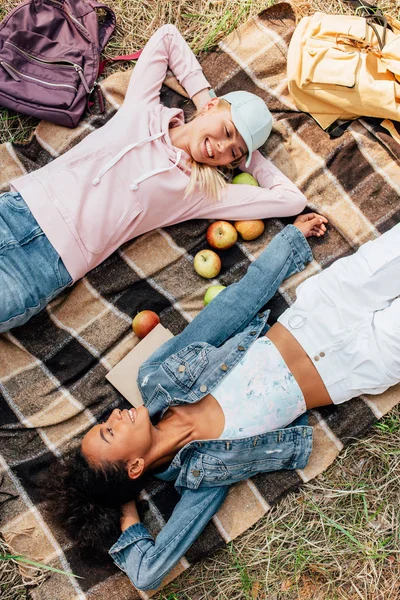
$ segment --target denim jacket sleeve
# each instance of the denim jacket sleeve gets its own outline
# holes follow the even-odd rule
[[[247,273],[237,282],[229,286],[224,290],[188,324],[182,333],[167,342],[154,353],[149,360],[153,363],[161,362],[174,353],[194,342],[206,342],[217,347],[248,325],[252,319],[269,300],[273,297],[283,280],[295,273],[303,270],[306,264],[312,260],[312,253],[304,235],[294,225],[288,225],[277,235],[273,239],[262,253],[249,267]]]
[[[200,534],[206,525],[222,504],[227,494],[229,486],[223,486],[212,488],[200,488],[196,490],[184,489],[180,500],[176,506],[170,518],[155,540],[144,525],[140,523],[131,526],[123,532],[109,552],[117,566],[123,570],[138,589],[144,590],[155,589],[160,585],[163,578],[175,565]]]

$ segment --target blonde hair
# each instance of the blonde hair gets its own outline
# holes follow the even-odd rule
[[[216,201],[220,200],[222,192],[226,188],[227,182],[231,173],[240,163],[243,157],[240,157],[228,165],[219,168],[210,166],[202,163],[199,163],[193,159],[190,160],[191,172],[189,182],[185,190],[184,199],[188,198],[194,191],[197,187],[209,198]],[[217,106],[217,110],[223,110],[230,109],[230,103],[221,97]],[[189,120],[193,120],[200,115],[200,111],[196,111]]]

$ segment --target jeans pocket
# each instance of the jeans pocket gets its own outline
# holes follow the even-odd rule
[[[56,256],[54,266],[54,271],[59,283],[59,288],[63,289],[64,288],[72,284],[72,278],[65,266],[60,256],[55,252]]]
[[[30,212],[29,208],[25,202],[20,194],[16,192],[6,192],[0,196],[0,199],[12,210],[16,212],[23,212],[28,213]]]
[[[32,231],[28,227],[24,228],[20,222],[27,219],[18,218],[14,220],[15,229],[20,224],[21,233],[24,237],[23,243],[18,242],[15,238],[11,238],[6,251],[2,255],[1,261],[4,268],[0,269],[0,332],[23,324],[32,316],[37,313],[64,288],[71,283],[71,278],[58,254],[40,229]]]

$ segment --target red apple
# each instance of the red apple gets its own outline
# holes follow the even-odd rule
[[[261,236],[264,231],[265,227],[263,220],[245,220],[243,221],[235,221],[234,225],[236,229],[241,236],[243,240],[247,241],[254,240],[260,236]]]
[[[206,236],[208,244],[213,248],[221,250],[225,250],[230,248],[236,243],[237,239],[237,232],[233,225],[226,221],[216,221],[208,227]]]
[[[210,279],[216,277],[219,273],[221,269],[221,261],[219,257],[216,253],[211,250],[206,249],[197,253],[194,258],[194,268],[197,273],[201,276],[205,278]]]
[[[135,334],[141,339],[148,335],[153,328],[160,323],[160,319],[156,313],[150,310],[143,310],[137,314],[134,318],[132,322],[132,327]]]

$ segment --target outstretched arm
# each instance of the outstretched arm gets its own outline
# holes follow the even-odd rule
[[[187,92],[190,98],[196,97],[201,99],[202,95],[195,96],[210,86],[199,63],[188,45],[175,26],[169,24],[163,26],[155,32],[146,45],[133,70],[125,99],[124,106],[131,105],[135,102],[140,102],[148,105],[159,102],[161,86],[165,78],[168,69],[170,69]]]
[[[109,552],[114,561],[128,576],[137,589],[146,590],[157,588],[166,574],[173,568],[200,534],[212,517],[223,503],[228,491],[228,486],[206,488],[204,487],[196,490],[184,489],[180,500],[169,519],[155,540],[143,524],[135,522],[125,530]]]
[[[296,219],[295,224],[286,226],[268,245],[258,258],[250,265],[246,274],[236,283],[230,285],[223,291],[189,323],[182,333],[167,342],[154,352],[141,368],[141,372],[144,373],[147,362],[152,364],[161,362],[181,349],[194,342],[204,342],[217,346],[248,325],[253,318],[274,295],[283,281],[293,273],[302,271],[307,263],[312,260],[312,253],[305,238],[318,233],[323,234],[327,218],[311,213],[307,215],[302,215]]]
[[[254,151],[251,162],[248,168],[245,167],[245,159],[240,166],[241,170],[252,174],[258,182],[260,187],[243,184],[229,184],[222,193],[220,202],[203,201],[200,207],[195,209],[199,212],[195,217],[234,220],[244,220],[291,216],[300,213],[306,206],[307,200],[300,190],[269,160],[263,157],[260,152]]]

